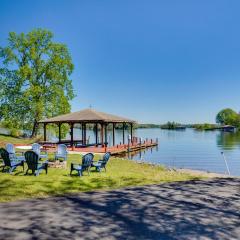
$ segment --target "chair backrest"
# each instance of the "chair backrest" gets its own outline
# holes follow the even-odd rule
[[[39,155],[40,155],[40,153],[41,145],[37,143],[33,143],[35,144],[32,144],[32,151],[33,151]]]
[[[87,169],[87,168],[91,167],[91,166],[93,162],[94,155],[92,153],[88,153],[82,157],[82,165],[83,169]]]
[[[28,151],[23,155],[25,155],[25,159],[28,166],[28,170],[29,169],[34,171],[37,170],[39,158],[39,155],[34,151]]]
[[[2,148],[0,148],[0,153],[1,157],[3,160],[5,166],[7,166],[11,167],[11,162],[10,158],[9,153],[6,149]]]
[[[63,155],[67,155],[67,146],[64,144],[59,144],[57,148],[57,153]]]
[[[102,162],[102,166],[105,166],[109,160],[111,155],[111,153],[110,152],[106,152],[103,157]]]
[[[9,143],[6,144],[6,151],[7,149],[8,153],[13,154],[15,154],[15,148],[13,144]]]

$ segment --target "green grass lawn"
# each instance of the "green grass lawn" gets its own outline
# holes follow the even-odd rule
[[[199,179],[201,177],[188,174],[171,171],[168,171],[162,167],[158,167],[145,164],[140,164],[133,161],[113,157],[111,158],[107,167],[107,172],[98,173],[93,169],[89,176],[85,172],[83,177],[73,176],[69,176],[70,168],[70,162],[81,162],[81,155],[69,155],[68,164],[67,169],[62,169],[50,168],[47,175],[43,171],[38,177],[32,176],[24,176],[21,166],[11,175],[8,173],[4,173],[0,172],[0,202],[31,198],[52,196],[76,193],[83,191],[114,189],[122,187],[152,184],[175,181],[182,181],[195,179]]]

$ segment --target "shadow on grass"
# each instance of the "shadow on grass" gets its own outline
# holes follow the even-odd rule
[[[38,239],[44,239],[51,238],[64,239],[68,238],[73,239],[178,239],[238,239],[240,229],[239,222],[240,214],[238,210],[240,207],[240,196],[239,191],[240,179],[214,179],[206,181],[190,181],[130,188],[104,192],[92,192],[73,195],[63,197],[31,200],[11,203],[0,204],[0,212],[2,224],[0,224],[0,239],[14,238],[21,236],[25,238]],[[94,177],[87,183],[80,179],[78,183],[83,185],[87,189],[100,179]],[[101,187],[105,184],[116,185],[115,181],[107,179],[103,179],[103,183],[97,183],[95,187]],[[60,182],[63,184],[62,191],[67,187],[66,184],[74,185],[72,178],[67,181]],[[133,179],[129,178],[124,181],[136,181]],[[11,182],[5,182],[6,185],[11,186]]]

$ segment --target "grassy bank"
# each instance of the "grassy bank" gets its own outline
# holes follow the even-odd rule
[[[7,173],[0,173],[0,201],[10,201],[29,198],[53,196],[80,192],[83,191],[89,191],[105,189],[114,189],[122,187],[161,183],[175,181],[182,181],[194,179],[198,179],[200,177],[184,173],[174,172],[168,171],[162,167],[155,167],[145,164],[139,164],[129,160],[125,160],[117,158],[111,158],[106,173],[104,172],[98,173],[93,170],[89,176],[85,173],[83,177],[74,176],[70,177],[69,174],[69,166],[71,161],[80,162],[80,155],[69,155],[68,165],[67,169],[58,169],[50,168],[47,176],[43,171],[39,177],[29,176],[24,176],[21,167],[11,175]]]
[[[0,135],[0,147],[6,146],[5,145],[6,143],[21,144],[30,144],[35,142],[35,139],[27,138],[18,138],[5,135]]]

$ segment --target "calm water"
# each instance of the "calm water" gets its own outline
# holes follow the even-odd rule
[[[179,131],[155,129],[139,129],[134,132],[135,136],[146,138],[159,139],[159,146],[156,148],[146,150],[130,156],[133,160],[142,160],[153,163],[162,164],[172,167],[195,169],[221,173],[225,173],[227,172],[225,163],[220,152],[224,152],[228,163],[231,175],[240,175],[240,133],[226,133],[218,131],[197,131],[190,129]],[[116,133],[116,143],[122,142],[122,131],[118,130]],[[94,142],[95,137],[93,131],[88,131],[87,136],[90,136],[90,142]],[[74,138],[79,139],[81,138],[80,130],[76,128]],[[112,137],[110,133],[108,136],[108,142],[112,143]],[[128,134],[127,131],[125,137]]]
[[[240,175],[240,133],[229,133],[217,131],[196,131],[192,129],[188,129],[184,131],[177,131],[154,129],[143,129],[141,130],[137,130],[137,135],[146,137],[159,138],[159,147],[154,149],[143,151],[134,156],[133,159],[137,160],[141,158],[146,161],[163,164],[167,166],[174,167],[195,169],[221,173],[227,173],[226,167],[221,151],[225,154],[231,175]]]

